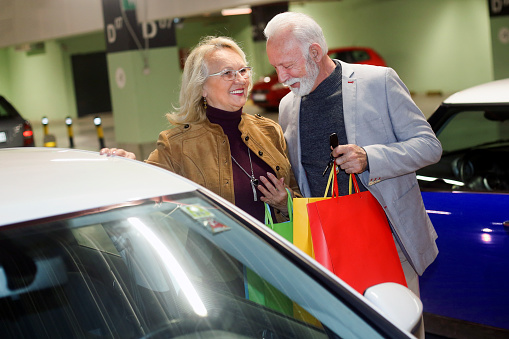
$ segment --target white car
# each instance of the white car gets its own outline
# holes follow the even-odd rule
[[[102,156],[95,152],[50,148],[0,149],[0,307],[0,331],[2,338],[46,337],[51,338],[313,338],[411,338],[410,332],[419,325],[423,305],[406,287],[389,283],[371,287],[365,296],[360,295],[290,243],[230,203],[200,186],[175,174],[151,165],[123,158]],[[262,283],[261,295],[272,300],[272,304],[249,295],[252,274],[256,274]]]

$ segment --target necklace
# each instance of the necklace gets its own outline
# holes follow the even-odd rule
[[[243,172],[250,178],[250,182],[253,192],[254,201],[257,201],[257,197],[256,188],[259,184],[259,180],[255,178],[251,159],[249,146],[248,149],[248,153],[251,171],[251,175],[239,164],[233,156],[231,156],[232,159]]]

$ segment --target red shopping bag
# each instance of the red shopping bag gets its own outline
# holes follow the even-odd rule
[[[339,277],[361,294],[369,287],[384,282],[394,282],[407,286],[403,271],[388,221],[384,211],[376,199],[369,191],[359,192],[358,186],[355,175],[351,175],[356,193],[338,197],[336,171],[334,167],[334,190],[331,198],[307,204],[311,234],[323,232],[325,239],[325,244],[321,240],[321,236],[316,244],[313,238],[313,247],[317,253],[317,246],[327,246],[321,251],[328,251],[333,273]]]

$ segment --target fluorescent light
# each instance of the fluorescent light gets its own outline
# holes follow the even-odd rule
[[[464,186],[465,184],[462,182],[454,180],[448,179],[443,179],[444,181],[445,182],[452,185],[460,186]]]
[[[448,215],[451,215],[451,212],[442,211],[430,210],[426,210],[427,213],[430,214]]]
[[[418,180],[426,181],[433,182],[431,181],[435,181],[438,179],[434,177],[430,177],[419,175],[416,176]]]
[[[462,186],[466,185],[463,182],[449,179],[443,179],[444,182],[451,185]],[[416,176],[418,180],[432,182],[438,180],[438,178],[425,176],[419,175]]]
[[[243,7],[241,8],[222,9],[221,14],[224,16],[237,15],[241,15],[250,14],[252,11],[253,10],[249,7]]]

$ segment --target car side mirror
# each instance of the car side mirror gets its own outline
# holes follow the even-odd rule
[[[400,327],[411,333],[418,328],[422,318],[423,306],[421,300],[409,289],[401,284],[393,283],[383,283],[370,287],[365,291],[364,296],[366,298],[373,304],[388,318]]]

